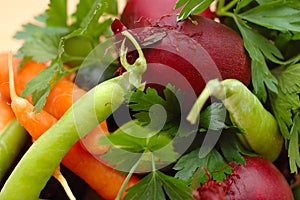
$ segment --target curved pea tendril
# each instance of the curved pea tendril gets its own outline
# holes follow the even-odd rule
[[[124,41],[122,47],[123,51],[121,55],[122,61],[127,71],[122,75],[103,82],[95,87],[84,95],[77,101],[73,105],[62,117],[59,121],[44,133],[31,147],[22,158],[6,182],[0,193],[0,199],[39,199],[40,193],[63,158],[69,150],[77,141],[110,115],[116,109],[124,102],[124,95],[135,87],[142,89],[144,84],[141,83],[141,77],[146,68],[146,61],[142,52],[138,44],[128,31],[124,31],[122,34],[131,41],[139,53],[139,59],[133,65],[129,65],[126,59]],[[85,122],[83,124],[77,122]],[[96,115],[97,120],[94,119]]]
[[[143,73],[146,71],[147,65],[146,60],[142,51],[138,43],[128,31],[123,31],[122,33],[125,37],[122,43],[120,51],[120,61],[122,65],[127,71],[129,75],[129,83],[138,89],[143,90],[144,90],[145,84],[141,82]],[[139,56],[136,60],[132,65],[128,63],[126,56],[128,50],[125,45],[126,39],[126,37],[129,38],[135,47],[137,51]]]
[[[200,95],[186,119],[194,124],[198,116],[205,103],[210,96],[213,96],[221,100],[228,112],[231,120],[233,124],[244,130],[244,133],[237,134],[244,146],[254,151],[272,162],[278,157],[281,151],[283,143],[283,138],[279,130],[277,122],[271,113],[266,110],[256,96],[243,84],[239,81],[234,79],[228,79],[221,81],[221,82],[215,79],[208,82],[205,88]]]

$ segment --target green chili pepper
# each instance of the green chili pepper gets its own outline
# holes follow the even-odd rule
[[[17,157],[19,155],[27,140],[29,138],[27,133],[24,128],[20,125],[16,119],[13,119],[7,126],[0,134],[0,182],[1,182],[8,169],[10,168]]]
[[[122,65],[128,70],[123,75],[103,82],[95,87],[75,102],[71,108],[64,114],[60,120],[40,137],[29,149],[22,158],[6,182],[0,194],[0,199],[18,200],[29,199],[38,199],[40,193],[63,158],[72,146],[74,144],[102,121],[108,118],[108,116],[124,102],[124,95],[134,87],[143,89],[144,84],[141,83],[141,77],[146,69],[146,61],[142,52],[134,38],[126,31],[121,34],[129,38],[137,49],[139,54],[139,58],[133,65],[129,65],[126,60],[125,38],[122,44],[121,53],[121,59]]]
[[[226,79],[221,82],[217,80],[212,80],[208,82],[204,90],[203,90],[189,114],[187,118],[191,123],[195,123],[200,111],[209,97],[211,95],[221,100],[228,111],[230,117],[233,124],[240,128],[245,133],[237,134],[244,145],[272,162],[278,157],[281,151],[283,143],[283,138],[279,130],[277,122],[271,113],[265,109],[258,99],[244,84],[237,80],[233,79]]]

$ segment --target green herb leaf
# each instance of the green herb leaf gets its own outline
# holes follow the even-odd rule
[[[239,11],[247,6],[254,1],[252,0],[242,0],[238,1],[238,2],[236,6],[235,12],[239,12]]]
[[[164,194],[163,189],[161,185],[161,181],[159,177],[160,176],[157,176],[156,172],[152,172],[145,177],[136,184],[127,190],[127,194],[124,199],[125,200],[137,200],[141,198],[142,197],[146,200],[159,199],[164,200],[166,199]]]
[[[27,58],[31,58],[37,61],[53,61],[54,68],[47,70],[46,68],[45,72],[41,73],[27,84],[23,95],[28,95],[32,94],[36,108],[35,109],[36,111],[40,111],[45,103],[48,95],[53,86],[61,79],[61,77],[67,74],[67,70],[65,69],[63,64],[67,62],[69,63],[73,60],[78,61],[79,58],[74,56],[65,53],[65,40],[75,37],[86,37],[91,43],[91,49],[93,49],[93,45],[97,45],[99,42],[99,36],[109,28],[109,20],[106,20],[103,24],[99,22],[99,19],[109,6],[107,3],[113,1],[111,0],[101,1],[99,0],[91,2],[81,0],[78,5],[79,11],[74,14],[77,20],[72,26],[67,26],[66,22],[67,20],[66,1],[51,0],[48,10],[46,12],[46,18],[40,16],[40,20],[44,22],[45,24],[41,26],[31,25],[31,24],[24,26],[25,30],[17,34],[16,37],[25,39],[25,43],[19,51],[19,55]],[[80,57],[82,61],[85,57]]]
[[[220,149],[225,159],[229,162],[235,162],[245,164],[244,154],[245,155],[254,156],[258,156],[255,153],[245,150],[239,141],[236,134],[240,134],[239,133],[235,133],[231,131],[223,132],[219,142]]]
[[[234,19],[244,39],[244,44],[252,60],[251,66],[252,68],[252,82],[254,89],[254,91],[259,98],[260,99],[265,102],[267,97],[266,88],[276,93],[277,91],[277,81],[270,71],[266,63],[265,58],[277,63],[283,63],[277,58],[283,58],[279,50],[269,41],[261,35],[256,32],[249,27],[244,22],[237,18]]]
[[[145,92],[138,90],[130,94],[127,98],[129,102],[129,107],[134,113],[134,117],[141,122],[148,124],[151,122],[159,126],[163,130],[169,131],[169,134],[174,136],[177,131],[174,127],[178,127],[177,121],[180,124],[181,114],[181,110],[180,103],[183,99],[183,95],[180,90],[174,89],[176,88],[168,84],[164,90],[164,98],[158,95],[157,90],[151,88],[147,88]]]
[[[152,167],[151,162],[151,155],[153,155],[155,160],[155,165],[160,166],[167,165],[177,160],[178,154],[174,151],[173,142],[171,138],[169,138],[165,132],[159,132],[160,130],[151,129],[150,127],[144,126],[138,121],[130,121],[118,129],[113,133],[105,137],[101,137],[100,141],[102,145],[111,145],[111,150],[102,157],[105,160],[111,165],[116,167],[116,169],[124,171],[127,170],[129,171],[131,167],[135,164],[139,157],[142,157],[140,162],[137,168],[138,171],[146,172],[151,171]]]
[[[56,34],[58,35],[51,33],[53,34],[43,34],[43,36],[37,36],[34,40],[30,40],[28,39],[19,50],[18,54],[26,55],[27,57],[31,57],[34,60],[40,62],[44,62],[46,61],[55,59],[57,56],[57,48],[59,44],[60,36],[60,34]]]
[[[175,164],[174,169],[178,171],[175,175],[175,177],[176,177],[183,180],[192,182],[193,177],[194,173],[202,174],[202,176],[196,177],[200,180],[197,180],[197,185],[201,185],[200,184],[205,182],[210,178],[217,181],[223,181],[226,177],[227,174],[231,174],[232,170],[232,169],[226,162],[218,151],[214,149],[206,156],[204,158],[200,158],[199,153],[199,149],[197,149],[181,157],[177,163]],[[211,177],[207,177],[207,173],[209,173]]]
[[[38,76],[37,76],[26,84],[25,86],[25,90],[22,92],[21,96],[24,97],[33,94],[32,98],[34,105],[35,103],[34,111],[36,112],[40,112],[46,102],[46,99],[51,90],[54,86],[62,77],[68,73],[65,69],[64,71],[62,67],[62,70],[58,70],[58,66],[57,62],[53,62],[51,65],[44,70],[40,72]]]
[[[94,0],[80,0],[78,4],[77,5],[76,11],[72,14],[73,21],[72,22],[72,27],[76,27],[74,28],[76,29],[81,26],[81,25],[87,14],[91,9],[94,3]]]
[[[270,29],[278,30],[283,32],[290,31],[294,31],[299,32],[300,30],[300,10],[296,8],[293,8],[289,1],[286,1],[279,0],[275,1],[271,1],[267,3],[262,4],[244,12],[238,15],[243,19],[259,25],[266,27]]]
[[[177,18],[178,21],[183,20],[187,18],[192,14],[200,13],[205,10],[205,9],[209,7],[209,5],[214,1],[212,0],[197,0],[199,1],[191,0],[178,0],[175,7],[177,9],[183,5],[185,4],[184,8],[181,11]]]
[[[298,167],[300,167],[300,163],[299,144],[300,126],[300,115],[299,111],[296,111],[295,115],[294,113],[293,123],[291,128],[289,141],[288,146],[288,150],[289,162],[291,173],[298,173]]]
[[[127,194],[123,200],[133,200],[142,198],[146,200],[161,199],[166,199],[165,194],[166,193],[170,200],[186,200],[193,199],[191,190],[184,181],[180,180],[170,176],[166,175],[159,171],[153,171],[141,180],[135,185],[127,190]]]
[[[175,8],[173,9],[177,9],[181,7],[186,4],[189,0],[177,0],[176,5],[175,3]]]
[[[289,132],[293,122],[292,112],[300,107],[300,103],[298,94],[300,93],[300,84],[298,80],[300,79],[300,64],[296,64],[286,67],[284,66],[275,68],[272,72],[278,80],[278,93],[274,93],[270,92],[270,101],[274,115],[276,118],[279,125],[280,131],[287,140],[289,137]]]
[[[299,112],[298,111],[300,107],[300,98],[299,100],[300,86],[299,82],[300,74],[300,64],[294,64],[289,66],[284,66],[278,67],[272,70],[273,74],[277,77],[278,81],[278,93],[274,93],[270,92],[270,101],[274,115],[278,123],[281,132],[285,139],[287,144],[290,164],[290,168],[292,173],[297,171],[297,167],[300,167],[300,163],[299,144],[298,138],[300,133]]]
[[[65,0],[51,0],[49,4],[48,8],[46,12],[47,16],[46,23],[47,26],[62,27],[66,27],[67,25],[67,1]]]
[[[216,130],[221,130],[228,127],[225,123],[226,115],[226,109],[223,105],[222,103],[212,103],[212,104],[203,110],[200,115],[200,124],[203,128],[207,129]]]

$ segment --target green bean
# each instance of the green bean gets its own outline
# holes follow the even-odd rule
[[[221,82],[214,80],[209,81],[197,100],[197,101],[190,112],[187,118],[191,123],[195,123],[200,111],[209,97],[211,95],[221,100],[228,112],[233,124],[239,127],[244,133],[237,134],[244,145],[272,162],[278,157],[281,151],[283,143],[283,138],[279,130],[277,122],[271,113],[265,109],[258,99],[246,86],[239,81],[234,79],[226,79]]]
[[[7,126],[0,134],[0,183],[8,170],[16,159],[18,155],[19,155],[27,140],[29,138],[27,133],[24,128],[20,125],[16,119],[13,119]]]
[[[29,149],[24,155],[6,182],[0,194],[0,199],[9,200],[38,199],[41,191],[43,189],[53,173],[69,150],[78,140],[90,131],[102,121],[108,118],[108,116],[124,102],[124,95],[134,87],[142,89],[144,84],[141,83],[141,76],[146,69],[146,61],[143,54],[139,49],[133,37],[127,32],[123,32],[123,35],[130,39],[138,50],[139,54],[139,59],[132,65],[123,62],[127,51],[124,47],[125,43],[125,38],[122,44],[121,53],[121,60],[127,71],[123,75],[106,81],[101,83],[88,92],[74,103],[72,107],[62,116],[60,120],[43,134]]]

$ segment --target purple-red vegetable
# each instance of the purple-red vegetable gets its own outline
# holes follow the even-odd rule
[[[177,14],[182,10],[180,9],[174,9],[176,4],[177,0],[128,0],[128,1],[122,13],[121,18],[122,23],[130,29],[140,27],[148,26],[165,16]],[[209,18],[213,18],[214,17],[214,13],[208,8],[201,13],[199,15]]]
[[[290,187],[288,183],[285,178],[279,170],[269,161],[259,157],[253,157],[245,156],[246,164],[231,163],[233,168],[233,172],[231,175],[227,175],[226,179],[222,182],[217,182],[211,179],[207,182],[201,185],[201,187],[194,191],[193,195],[196,200],[242,200],[248,199],[255,200],[293,200],[294,198]]]
[[[150,26],[131,30],[143,47],[144,54],[148,64],[148,68],[143,77],[147,84],[159,90],[165,87],[167,83],[170,83],[183,91],[189,99],[193,95],[198,96],[205,86],[207,81],[215,78],[224,79],[230,78],[239,80],[246,85],[249,84],[251,76],[251,68],[249,63],[249,59],[244,49],[242,38],[234,31],[224,25],[200,16],[191,16],[190,20],[188,19],[181,22],[176,22],[176,15],[169,15],[161,18],[155,23]],[[112,30],[116,34],[127,28],[119,21],[116,19],[112,25]],[[134,52],[128,56],[135,60]]]

